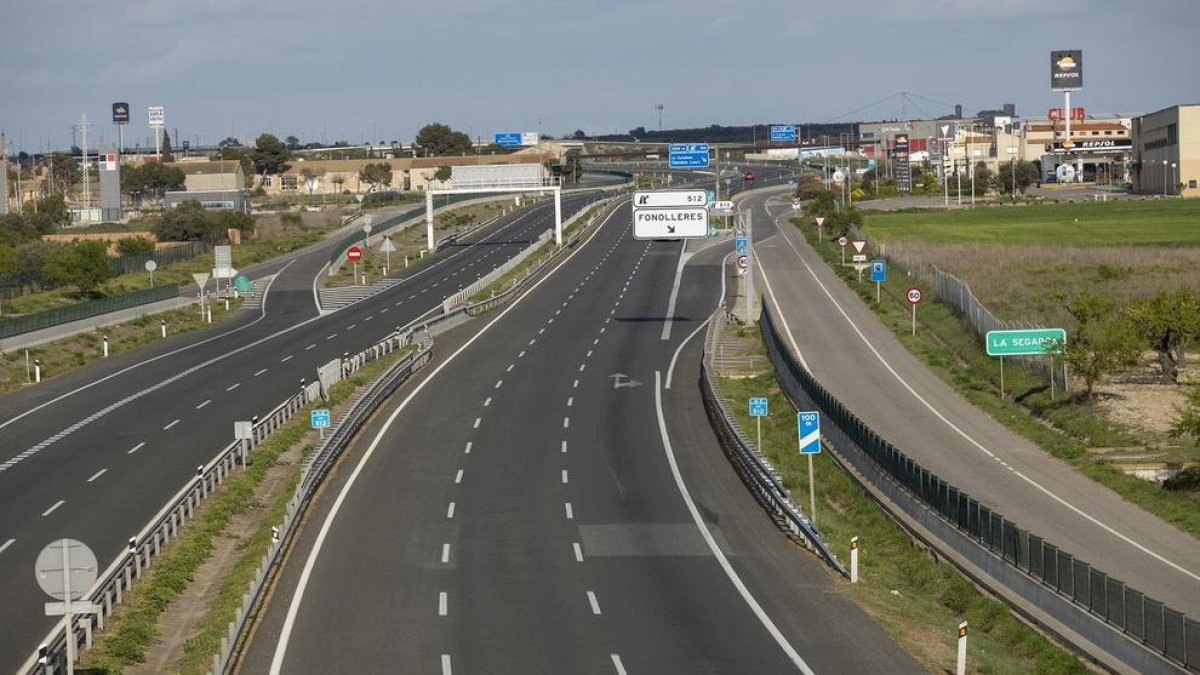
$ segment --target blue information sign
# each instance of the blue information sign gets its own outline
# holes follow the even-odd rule
[[[738,254],[744,254],[747,252],[748,244],[748,238],[744,236],[735,237],[735,252]]]
[[[493,135],[495,145],[503,147],[517,147],[521,146],[522,140],[522,132],[498,132]]]
[[[711,203],[715,201],[715,191],[711,190],[707,190],[706,193],[708,202]]]
[[[766,417],[768,414],[768,399],[765,397],[751,397],[749,400],[749,415],[752,417]]]
[[[311,427],[315,429],[325,428],[329,428],[331,424],[330,410],[326,409],[313,409],[310,414]]]
[[[709,168],[709,143],[696,143],[694,144],[670,144],[669,149],[669,168]]]
[[[871,265],[871,282],[882,283],[886,281],[886,260],[881,258],[872,260]]]
[[[815,411],[801,411],[797,413],[799,444],[799,453],[804,454],[820,454],[820,430],[819,413]]]
[[[790,125],[775,125],[770,127],[770,140],[773,142],[781,142],[796,141],[796,136],[795,127]]]

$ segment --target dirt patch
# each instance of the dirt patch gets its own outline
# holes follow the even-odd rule
[[[1161,371],[1154,352],[1147,352],[1138,368],[1095,387],[1099,395],[1098,404],[1108,418],[1121,425],[1137,431],[1164,437],[1168,435],[1171,426],[1177,418],[1177,409],[1185,404],[1186,385],[1200,385],[1200,357],[1190,354],[1180,371],[1179,386],[1158,384]]]
[[[125,670],[125,675],[155,675],[161,673],[178,672],[178,663],[187,642],[195,633],[199,622],[203,619],[210,605],[220,591],[225,577],[238,562],[242,554],[242,544],[253,535],[260,525],[266,505],[273,503],[285,489],[300,460],[302,449],[315,440],[317,434],[309,434],[300,442],[280,455],[275,466],[267,471],[262,481],[254,490],[255,507],[233,516],[222,535],[214,539],[212,553],[200,567],[186,589],[168,605],[158,621],[158,635],[147,648],[144,661]]]

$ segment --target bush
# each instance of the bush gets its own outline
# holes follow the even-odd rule
[[[154,242],[144,237],[138,236],[132,237],[123,237],[116,242],[116,250],[122,255],[132,255],[149,253],[154,251]]]

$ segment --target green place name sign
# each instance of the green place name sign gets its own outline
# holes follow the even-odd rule
[[[1059,351],[1066,343],[1066,330],[1059,328],[1044,328],[1040,329],[1030,329],[989,331],[986,335],[986,351],[989,356],[998,356],[1040,355]]]

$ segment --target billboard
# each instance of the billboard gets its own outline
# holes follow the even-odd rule
[[[528,164],[461,166],[453,166],[450,171],[454,189],[476,189],[492,187],[543,187],[543,168],[541,164]]]
[[[911,172],[909,152],[909,142],[907,134],[896,134],[893,141],[894,176],[898,190],[902,192],[911,192]]]
[[[1051,52],[1051,90],[1061,91],[1081,89],[1083,84],[1082,61],[1082,50],[1059,50]]]
[[[112,105],[112,121],[117,124],[127,124],[130,120],[130,108],[128,102],[114,102]]]
[[[163,106],[150,106],[148,110],[149,126],[153,128],[156,127],[165,127],[165,111]]]

